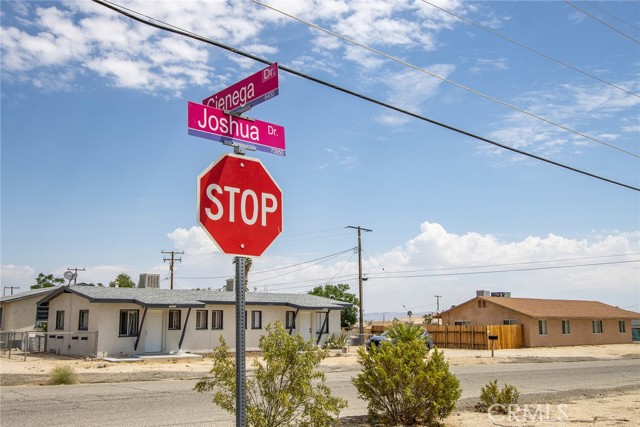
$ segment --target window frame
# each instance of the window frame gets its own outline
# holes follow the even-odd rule
[[[316,333],[329,333],[329,322],[328,320],[329,312],[325,311],[317,311],[316,314]],[[327,319],[326,323],[325,324],[325,319]]]
[[[623,320],[618,320],[618,323],[619,333],[626,334],[626,322]]]
[[[178,309],[171,309],[169,310],[168,321],[168,330],[181,330],[182,325],[181,324],[181,313],[182,311]]]
[[[517,325],[517,319],[503,319],[503,325]]]
[[[56,317],[55,330],[64,330],[65,315],[65,311],[63,310],[57,310],[56,313]]]
[[[223,318],[223,310],[210,310],[212,311],[211,322],[211,329],[214,330],[222,330],[224,325]],[[218,320],[216,314],[217,313],[219,313],[219,322],[217,321]],[[216,325],[219,323],[219,327]]]
[[[251,313],[251,329],[262,329],[262,311],[260,310],[252,310]]]
[[[538,322],[538,335],[542,336],[543,335],[548,335],[548,324],[546,319],[539,319]]]
[[[604,333],[603,326],[603,321],[601,320],[592,320],[592,330],[593,334],[602,334]]]
[[[79,309],[78,320],[78,331],[88,331],[89,319],[89,310],[87,309],[81,309],[80,311]]]
[[[207,330],[208,328],[208,310],[196,310],[196,324],[195,329],[198,330]]]
[[[285,329],[295,329],[296,327],[296,311],[286,311],[285,316]]]
[[[119,337],[133,337],[138,335],[139,329],[139,309],[121,309],[119,315]],[[123,335],[123,315],[127,316],[126,317],[125,329],[127,329]],[[132,321],[135,320],[135,322]]]
[[[571,334],[570,327],[570,320],[568,319],[564,319],[562,320],[561,321],[561,329],[562,335],[569,335]]]

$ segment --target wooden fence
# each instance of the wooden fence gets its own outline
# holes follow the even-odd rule
[[[453,326],[445,325],[423,325],[431,335],[436,347],[443,348],[478,349],[491,349],[491,344],[488,338],[491,335],[497,335],[498,339],[494,343],[494,349],[520,348],[524,347],[524,336],[523,325],[519,324],[517,325],[457,325]]]

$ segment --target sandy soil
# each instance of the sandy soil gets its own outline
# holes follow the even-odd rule
[[[447,419],[444,426],[451,427],[500,426],[592,426],[603,427],[640,426],[640,383],[637,388],[627,388],[623,390],[603,390],[584,391],[577,395],[573,393],[535,396],[534,400],[523,399],[520,408],[513,408],[513,415],[492,415],[473,411],[473,401],[460,402],[459,409]],[[49,373],[54,366],[61,364],[70,365],[78,375],[79,382],[87,383],[136,381],[167,379],[197,379],[207,374],[212,366],[210,360],[192,355],[172,356],[165,359],[147,360],[136,362],[113,362],[97,359],[87,359],[48,355],[27,355],[26,360],[21,353],[12,353],[11,359],[7,353],[0,356],[0,384],[4,386],[29,384],[34,385],[48,384]],[[632,358],[640,360],[640,345],[636,344],[500,350],[495,351],[493,359],[490,351],[472,350],[444,349],[445,355],[451,365],[495,364],[502,363],[569,361],[605,359]],[[323,361],[321,371],[352,371],[358,369],[356,349],[352,347],[347,355],[334,354]],[[342,420],[342,425],[367,425],[364,416]],[[252,360],[259,356],[249,355],[246,366],[251,366]]]

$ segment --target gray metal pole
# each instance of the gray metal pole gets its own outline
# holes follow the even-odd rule
[[[246,348],[245,335],[245,325],[246,321],[245,314],[245,290],[246,276],[245,271],[246,261],[246,257],[235,257],[235,264],[236,318],[236,427],[246,427],[246,363],[245,352]]]

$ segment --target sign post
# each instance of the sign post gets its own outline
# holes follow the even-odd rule
[[[246,426],[246,364],[245,351],[246,347],[245,336],[245,325],[246,321],[245,312],[246,308],[245,303],[246,269],[246,258],[238,255],[235,259],[235,282],[236,304],[236,351],[235,355],[236,365],[236,426]]]

